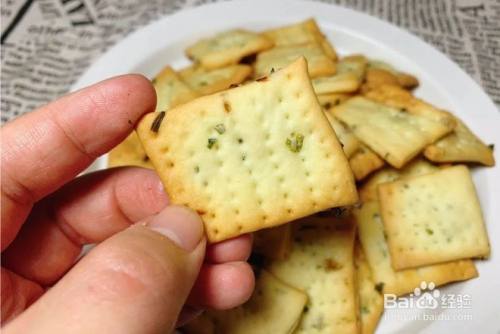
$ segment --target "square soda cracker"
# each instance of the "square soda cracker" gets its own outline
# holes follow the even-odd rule
[[[260,34],[241,29],[232,30],[221,32],[210,38],[202,39],[185,50],[188,57],[205,68],[210,69],[218,68],[239,63],[242,58],[249,56],[270,48],[273,46],[273,42]]]
[[[344,152],[347,158],[350,158],[360,147],[360,143],[358,139],[352,134],[352,132],[343,125],[337,120],[335,118],[329,111],[324,111],[327,118],[335,132],[342,146]]]
[[[185,82],[194,90],[203,95],[207,95],[230,88],[232,85],[236,85],[241,83],[251,75],[252,71],[252,66],[242,64],[238,64],[212,70],[207,70],[200,66],[193,65],[178,72],[181,78]]]
[[[292,333],[299,321],[307,301],[307,295],[303,292],[283,282],[267,271],[261,270],[258,275],[254,292],[250,299],[244,304],[236,308],[224,311],[208,311],[215,324],[215,333],[220,334],[239,334],[270,333],[283,334]]]
[[[309,298],[305,311],[295,333],[299,334],[340,333],[358,333],[359,327],[358,319],[359,307],[355,282],[353,258],[353,252],[355,232],[355,225],[351,218],[341,219],[336,219],[329,217],[320,217],[315,215],[293,223],[294,229],[294,243],[289,257],[283,261],[274,261],[268,266],[268,270],[287,283],[306,292]]]
[[[364,183],[358,190],[360,197],[363,202],[378,200],[378,194],[377,189],[378,185],[383,183],[392,182],[400,178],[416,176],[428,174],[439,170],[439,167],[434,165],[423,159],[419,159],[417,158],[409,163],[403,168],[399,170],[391,167],[387,167],[377,172],[368,179]]]
[[[355,242],[355,257],[354,261],[356,272],[356,276],[360,307],[361,334],[370,334],[374,333],[384,309],[384,298],[380,291],[378,291],[372,273],[362,249],[359,243]]]
[[[155,113],[148,114],[141,121],[136,130],[173,203],[186,205],[200,213],[204,221],[209,241],[216,242],[242,234],[278,225],[333,207],[354,204],[358,199],[351,170],[340,145],[313,92],[307,73],[307,65],[303,57],[289,66],[265,79],[213,95],[203,97],[169,111],[163,120]]]
[[[456,124],[455,118],[448,112],[441,110],[426,102],[413,96],[411,93],[395,85],[382,85],[364,94],[368,98],[377,102],[396,108],[398,108],[405,112],[426,117],[440,123],[449,130],[446,132],[450,132],[455,128]]]
[[[137,135],[134,131],[122,142],[110,151],[108,155],[108,167],[129,166],[136,166],[153,169],[154,168],[149,159]]]
[[[253,250],[254,252],[262,255],[268,259],[277,260],[283,260],[288,256],[291,250],[293,238],[291,224],[285,224],[279,226],[254,232],[253,245]]]
[[[386,105],[375,102],[361,96],[357,96],[333,108],[332,112],[336,118],[343,122],[354,132],[355,136],[387,162],[396,168],[400,168],[418,154],[428,145],[451,130],[448,127],[434,120],[424,116],[412,114]]]
[[[480,206],[469,170],[465,166],[459,165],[452,167],[445,168],[433,173],[379,185],[378,191],[383,221],[387,236],[393,267],[397,270],[466,258],[489,257],[490,248]]]
[[[309,76],[313,78],[321,76],[333,75],[336,71],[336,65],[334,61],[326,55],[324,51],[320,45],[316,43],[305,44],[295,45],[276,47],[258,54],[255,66],[255,71],[254,76],[258,78],[269,74],[273,69],[277,70],[287,66],[298,58],[302,56],[307,59]]]
[[[479,163],[488,166],[494,166],[495,164],[493,150],[482,142],[462,121],[456,118],[456,126],[453,132],[444,137],[433,144],[429,145],[424,151],[424,156],[428,159],[435,162],[468,162]]]
[[[362,144],[360,146],[356,152],[350,157],[349,162],[350,166],[352,170],[356,180],[359,181],[363,179],[371,173],[383,167],[385,164],[383,160],[369,148]]]
[[[400,296],[413,292],[415,288],[419,286],[422,281],[430,282],[434,282],[437,286],[456,281],[461,281],[477,277],[478,274],[473,261],[469,259],[442,263],[424,266],[418,268],[395,271],[392,267],[391,262],[391,257],[385,236],[384,227],[380,213],[379,205],[377,201],[363,203],[362,207],[354,211],[358,226],[358,233],[360,242],[378,289],[384,293]]]
[[[262,33],[265,36],[272,40],[276,46],[280,46],[293,45],[307,43],[319,43],[322,47],[325,53],[331,58],[335,60],[337,57],[336,53],[334,49],[322,33],[314,19],[310,18],[302,22],[267,30]]]
[[[172,107],[189,101],[199,96],[199,94],[190,88],[187,84],[182,81],[178,75],[170,66],[166,66],[152,81],[157,97],[157,102],[156,111],[165,111]]]

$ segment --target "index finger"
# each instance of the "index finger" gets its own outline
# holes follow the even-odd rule
[[[156,95],[150,81],[140,75],[125,75],[104,81],[66,96],[48,105],[8,123],[2,128],[1,135],[2,146],[1,165],[2,178],[1,183],[1,233],[2,251],[13,240],[35,202],[56,190],[91,164],[94,159],[111,149],[126,137],[143,114],[154,110],[156,103]]]

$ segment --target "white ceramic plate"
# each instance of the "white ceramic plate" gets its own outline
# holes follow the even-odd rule
[[[500,162],[500,117],[497,108],[477,84],[454,63],[437,50],[410,34],[378,19],[340,7],[316,2],[255,0],[251,1],[223,2],[199,7],[168,16],[135,32],[113,47],[92,66],[72,88],[77,89],[111,76],[133,72],[153,77],[166,63],[178,67],[188,63],[183,53],[185,47],[201,38],[219,31],[234,27],[240,27],[257,30],[294,22],[310,17],[315,17],[322,29],[340,54],[360,52],[372,58],[384,60],[406,71],[417,75],[421,83],[416,94],[435,104],[452,111],[460,117],[487,143],[496,143],[496,160]],[[425,310],[414,308],[410,310],[399,309],[386,311],[377,332],[382,333],[442,333],[446,331],[456,333],[500,333],[500,257],[496,254],[500,247],[499,204],[500,192],[500,169],[496,168],[476,168],[473,174],[487,223],[492,249],[491,259],[477,262],[480,278],[439,288],[441,295],[453,295],[455,299],[465,298],[471,302],[470,309],[462,299],[461,309],[456,302],[454,309]],[[106,159],[100,159],[92,168],[103,168]],[[438,320],[422,319],[429,314]]]

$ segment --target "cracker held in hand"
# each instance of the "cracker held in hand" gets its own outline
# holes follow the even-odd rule
[[[412,292],[419,286],[422,281],[433,282],[438,286],[451,282],[465,280],[477,277],[478,274],[473,261],[468,259],[448,262],[425,266],[413,269],[408,269],[396,271],[392,268],[391,261],[391,257],[385,236],[384,228],[380,213],[379,205],[377,201],[371,201],[363,204],[361,208],[354,211],[358,225],[358,232],[361,245],[372,273],[375,285],[380,292],[397,295],[398,296]]]
[[[184,69],[179,72],[181,79],[185,82],[194,90],[203,95],[207,95],[230,88],[233,85],[241,84],[245,79],[249,77],[252,72],[252,68],[248,65],[239,64],[212,70],[207,70],[200,66],[193,65]]]
[[[303,292],[285,283],[266,271],[262,269],[258,275],[254,292],[250,300],[241,306],[227,311],[209,311],[209,315],[213,319],[215,326],[215,333],[220,334],[247,334],[260,333],[285,334],[292,333],[296,327],[307,301],[307,295]]]
[[[193,90],[180,79],[178,75],[170,66],[166,66],[152,81],[157,97],[157,104],[156,111],[165,111],[172,107],[189,101],[199,96],[199,94]]]
[[[218,68],[239,63],[241,59],[247,56],[252,55],[272,47],[273,43],[271,40],[259,34],[241,29],[234,29],[236,30],[225,31],[218,34],[211,38],[200,40],[186,50],[188,57],[208,69]]]
[[[346,124],[363,143],[394,167],[401,168],[428,145],[451,130],[448,126],[425,116],[413,114],[372,101],[363,97],[354,97],[334,108],[333,113],[335,117]]]
[[[387,236],[393,267],[397,270],[459,259],[483,257],[489,256],[490,248],[481,210],[472,179],[467,167],[460,165],[443,169],[430,174],[383,184],[378,187],[382,216]]]
[[[199,213],[204,220],[209,242],[216,242],[245,233],[283,224],[290,221],[328,208],[353,204],[358,200],[351,170],[336,136],[317,101],[307,75],[307,65],[304,59],[300,58],[288,67],[265,79],[213,95],[203,97],[169,111],[163,118],[156,112],[145,116],[138,126],[138,134],[173,203],[186,205]]]
[[[294,61],[299,57],[303,56],[307,59],[308,67],[308,71],[311,78],[322,76],[333,75],[336,71],[336,66],[334,61],[326,55],[320,44],[314,43],[310,43],[308,44],[303,44],[277,47],[258,54],[255,66],[255,76],[257,78],[268,75],[273,69],[277,70],[285,67]]]
[[[308,302],[299,325],[294,333],[299,334],[341,333],[345,334],[358,333],[359,328],[358,317],[359,307],[354,276],[353,254],[355,227],[352,219],[338,219],[327,217],[312,216],[293,223],[295,228],[294,235],[294,243],[289,257],[284,261],[274,261],[269,266],[269,270],[279,278],[291,285],[305,291],[309,298]]]

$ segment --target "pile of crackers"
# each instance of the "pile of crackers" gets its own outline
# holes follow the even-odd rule
[[[185,52],[194,63],[190,66],[176,71],[167,65],[152,81],[158,96],[156,112],[144,116],[135,132],[109,154],[109,166],[129,165],[155,168],[173,203],[185,205],[198,212],[203,219],[208,241],[214,243],[246,233],[254,233],[254,251],[250,261],[256,270],[256,288],[250,300],[236,309],[221,311],[211,310],[181,329],[186,333],[373,333],[383,312],[383,294],[401,296],[412,292],[423,282],[431,282],[436,286],[478,277],[473,260],[488,258],[490,250],[485,224],[469,168],[494,165],[493,148],[484,144],[459,118],[414,96],[412,90],[419,85],[418,79],[387,64],[359,54],[339,56],[313,19],[261,32],[233,29],[196,42]]]

